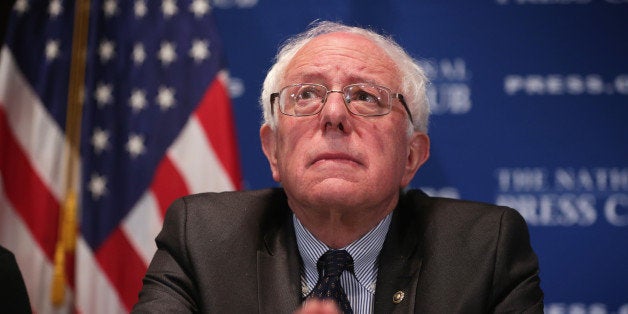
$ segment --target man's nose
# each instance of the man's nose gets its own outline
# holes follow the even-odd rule
[[[348,131],[349,123],[349,119],[348,119],[351,114],[345,104],[344,97],[344,93],[340,91],[331,90],[328,94],[324,105],[320,114],[322,126],[326,129],[330,127],[337,128],[342,131]]]
[[[325,103],[322,110],[337,111],[341,111],[345,112],[349,115],[349,112],[344,99],[345,95],[342,91],[334,90],[330,90],[326,96]]]

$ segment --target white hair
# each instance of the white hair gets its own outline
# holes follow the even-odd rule
[[[412,115],[413,123],[409,122],[408,130],[410,135],[414,130],[427,133],[429,116],[430,111],[426,93],[426,88],[429,82],[420,64],[392,39],[370,30],[358,27],[353,27],[331,21],[318,21],[311,24],[309,29],[289,39],[281,46],[275,59],[275,63],[268,72],[263,84],[260,100],[263,112],[264,124],[268,124],[274,130],[276,126],[276,116],[271,111],[270,95],[280,90],[281,80],[285,73],[288,65],[297,52],[310,41],[320,35],[339,32],[356,34],[366,37],[386,52],[395,64],[401,76],[400,91]]]

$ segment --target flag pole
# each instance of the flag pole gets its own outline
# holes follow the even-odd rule
[[[68,93],[65,132],[65,156],[64,160],[66,172],[65,195],[60,212],[59,223],[59,228],[54,258],[54,270],[51,293],[51,302],[57,306],[63,303],[65,296],[65,285],[68,278],[66,271],[66,257],[74,256],[77,238],[76,234],[78,229],[77,220],[78,207],[77,202],[77,178],[78,170],[82,110],[84,99],[85,75],[90,6],[90,0],[76,0],[75,9]]]

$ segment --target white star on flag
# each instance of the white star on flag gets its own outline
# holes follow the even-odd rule
[[[176,56],[175,45],[171,42],[167,42],[167,41],[161,43],[160,49],[158,52],[158,58],[162,63],[162,65],[167,66],[171,64],[176,59],[177,55]]]
[[[99,199],[105,194],[107,181],[105,177],[97,174],[92,174],[88,185],[88,188],[91,193],[94,200],[98,200]]]
[[[211,8],[207,0],[194,0],[190,5],[190,11],[194,14],[196,18],[201,18],[211,10]]]
[[[112,59],[115,54],[115,45],[112,41],[104,39],[100,42],[99,50],[99,54],[101,62],[106,63],[110,60]]]
[[[107,131],[105,131],[100,128],[96,127],[92,135],[92,141],[91,141],[94,148],[94,151],[98,154],[102,153],[108,146],[109,139],[109,135]]]
[[[51,61],[57,58],[60,53],[60,45],[58,40],[48,40],[45,47],[45,56],[47,60],[47,61]]]
[[[178,11],[178,8],[175,0],[163,0],[162,5],[162,11],[164,15],[165,18],[170,18],[175,15]]]
[[[28,1],[26,0],[17,0],[14,4],[14,10],[20,14],[21,15],[27,11],[28,11],[29,7]]]
[[[63,11],[63,8],[61,3],[60,0],[52,0],[49,4],[49,8],[48,8],[50,16],[53,18],[55,18],[59,16]]]
[[[145,16],[147,12],[147,9],[146,4],[144,0],[136,0],[134,4],[134,14],[136,18],[141,18]]]
[[[136,113],[140,111],[145,108],[147,102],[146,99],[146,95],[144,90],[138,89],[134,89],[129,100],[129,103],[132,108],[134,113]]]
[[[132,55],[132,59],[134,63],[136,66],[141,65],[144,61],[146,57],[146,55],[145,50],[143,44],[139,43],[136,43],[133,48]]]
[[[104,13],[107,18],[114,16],[118,12],[118,8],[116,0],[105,0],[103,4],[103,9]]]
[[[126,149],[129,153],[132,159],[136,158],[137,157],[145,152],[144,137],[140,135],[136,134],[131,134],[128,140],[126,145]]]
[[[174,90],[175,89],[162,86],[160,86],[159,89],[156,101],[162,110],[166,110],[174,106],[175,102],[174,94],[175,94]]]
[[[210,57],[211,54],[208,48],[209,44],[207,40],[193,40],[191,49],[190,50],[189,55],[194,59],[196,63],[199,63]]]
[[[95,91],[95,98],[99,107],[103,108],[102,107],[112,102],[113,97],[112,96],[113,88],[111,84],[98,83],[98,84]]]

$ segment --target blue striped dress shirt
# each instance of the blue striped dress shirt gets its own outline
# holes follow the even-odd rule
[[[355,314],[364,314],[373,313],[373,307],[378,267],[377,259],[382,247],[389,228],[392,215],[392,213],[384,218],[378,225],[362,237],[342,249],[347,250],[354,260],[354,274],[345,271],[340,278],[341,284],[347,295],[348,299]],[[302,292],[303,297],[307,296],[314,287],[318,279],[317,260],[330,248],[322,242],[315,238],[301,223],[293,214],[297,244],[303,263],[303,269],[301,270]]]

